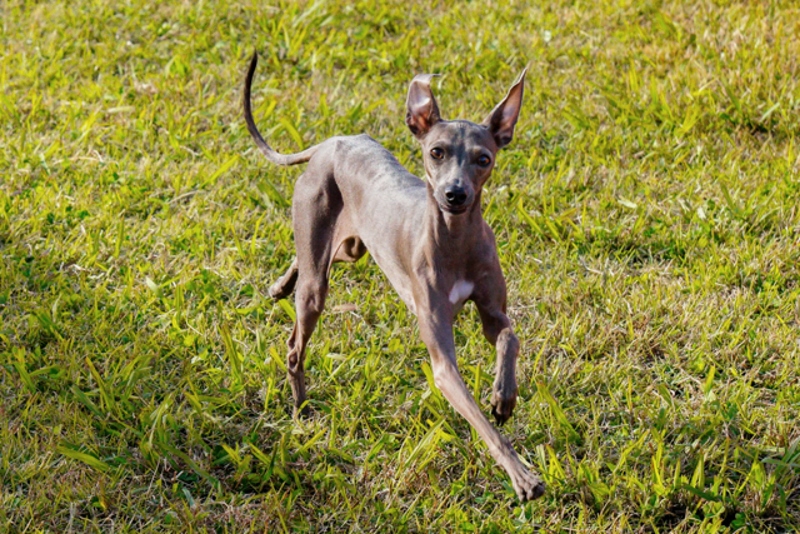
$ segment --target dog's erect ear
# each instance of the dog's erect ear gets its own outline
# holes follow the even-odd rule
[[[435,123],[441,120],[438,107],[430,87],[430,82],[435,75],[429,74],[416,75],[412,81],[409,88],[407,100],[407,106],[406,123],[413,134],[419,138],[425,135]]]
[[[514,129],[519,116],[523,98],[524,86],[524,79],[527,72],[527,66],[523,71],[502,102],[496,106],[483,123],[490,131],[494,138],[499,149],[509,144],[513,138]]]

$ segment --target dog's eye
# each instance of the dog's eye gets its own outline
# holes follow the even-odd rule
[[[431,149],[430,154],[434,159],[439,160],[443,158],[444,156],[444,151],[440,148],[436,147],[436,148]]]
[[[482,167],[486,167],[490,165],[491,161],[489,157],[485,155],[481,155],[477,160],[478,165]]]

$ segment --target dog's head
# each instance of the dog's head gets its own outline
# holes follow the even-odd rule
[[[452,214],[461,214],[469,210],[494,167],[496,152],[511,142],[522,103],[526,68],[501,103],[479,124],[464,120],[447,121],[442,119],[430,86],[433,75],[418,75],[412,81],[408,91],[406,122],[409,128],[422,145],[425,171],[434,197],[442,211]]]

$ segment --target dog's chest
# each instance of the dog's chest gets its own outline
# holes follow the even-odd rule
[[[460,308],[466,300],[472,293],[474,287],[474,283],[464,280],[458,280],[454,283],[449,295],[449,301],[458,308]]]

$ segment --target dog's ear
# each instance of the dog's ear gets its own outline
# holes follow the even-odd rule
[[[430,87],[430,82],[435,75],[429,74],[416,75],[412,81],[409,88],[407,100],[407,106],[406,123],[413,134],[419,138],[424,136],[437,121],[441,120],[438,107]]]
[[[483,123],[490,131],[494,138],[499,149],[509,144],[513,138],[514,129],[519,116],[523,98],[524,88],[524,79],[527,72],[527,66],[523,71],[502,102],[496,106]]]

